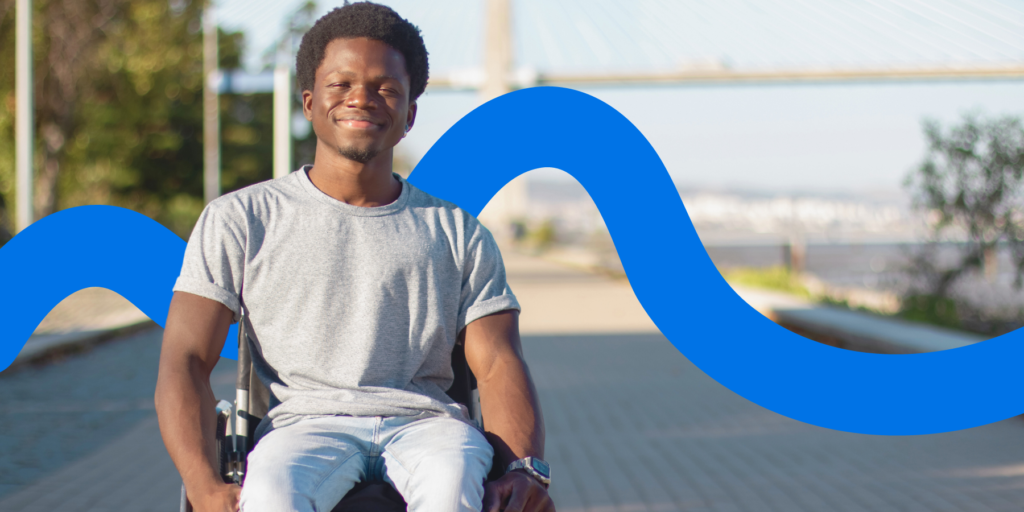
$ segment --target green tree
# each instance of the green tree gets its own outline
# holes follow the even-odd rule
[[[912,255],[911,275],[914,283],[909,299],[910,307],[925,310],[921,314],[950,318],[953,306],[950,295],[952,286],[966,275],[985,269],[994,270],[997,251],[1002,247],[1008,248],[1014,265],[1015,285],[1019,288],[1024,280],[1024,153],[1024,128],[1019,118],[1009,116],[987,119],[967,114],[959,124],[945,131],[936,121],[925,121],[924,130],[928,143],[926,156],[918,168],[907,177],[905,185],[911,194],[914,207],[928,216],[930,224],[929,238],[919,251]],[[940,257],[940,245],[956,247],[954,258]]]
[[[85,204],[110,204],[126,207],[148,215],[185,237],[202,208],[202,51],[201,18],[203,3],[197,0],[35,0],[33,28],[36,130],[36,162],[35,205],[37,218],[63,208]],[[0,193],[4,205],[13,206],[14,20],[11,0],[0,5],[0,129]],[[242,34],[220,34],[220,67],[238,67],[241,58]],[[233,168],[224,175],[230,185],[252,182],[245,178]],[[241,145],[255,146],[262,137],[235,137]],[[222,102],[222,111],[231,111],[231,97]]]

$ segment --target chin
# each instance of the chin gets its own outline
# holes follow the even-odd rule
[[[346,147],[340,147],[337,153],[346,158],[363,164],[367,163],[381,153],[380,149],[376,148],[362,148],[351,146]]]

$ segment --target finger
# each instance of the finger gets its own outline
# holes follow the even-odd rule
[[[232,494],[233,512],[240,512],[240,500],[241,486],[235,484],[232,490]]]
[[[489,483],[485,485],[485,490],[483,500],[482,512],[500,512],[500,508],[502,499],[500,486],[496,485],[493,483]]]
[[[535,509],[538,512],[556,512],[553,500],[551,499],[549,494],[545,492],[543,495],[542,499]]]
[[[520,494],[524,496],[525,503],[522,508],[523,512],[555,512],[554,503],[546,489],[539,483],[531,479],[522,488]]]
[[[508,500],[508,503],[505,508],[505,512],[524,512],[529,496],[529,484],[519,481],[515,481],[511,487],[511,494]]]
[[[555,512],[554,504],[549,494],[539,486],[531,486],[527,495],[526,502],[523,508],[523,512]]]

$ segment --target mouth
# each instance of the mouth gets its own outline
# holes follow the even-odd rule
[[[346,117],[335,120],[336,122],[350,128],[357,129],[374,129],[383,127],[383,123],[367,117]]]

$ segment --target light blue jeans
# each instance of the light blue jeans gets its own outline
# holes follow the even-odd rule
[[[407,500],[409,512],[442,511],[480,511],[482,507],[483,485],[492,463],[493,449],[479,430],[459,420],[447,418],[333,416],[308,419],[271,431],[260,440],[250,455],[241,497],[241,511],[249,512],[329,512],[357,482],[365,480],[382,480],[391,484]]]

